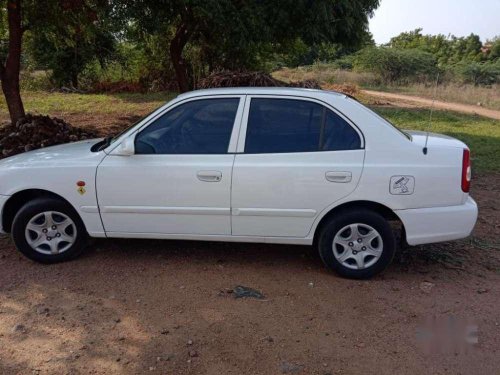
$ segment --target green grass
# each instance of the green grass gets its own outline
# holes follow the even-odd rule
[[[458,139],[467,144],[471,150],[473,166],[474,171],[482,173],[489,172],[500,172],[500,121],[473,115],[469,115],[446,111],[435,111],[433,115],[433,121],[429,127],[429,109],[423,109],[394,108],[380,107],[371,107],[378,113],[389,120],[395,125],[402,129],[415,130],[428,130],[435,133],[440,133],[448,135]]]
[[[79,113],[93,115],[109,114],[111,115],[116,114],[143,113],[148,112],[174,98],[176,94],[167,92],[142,94],[138,93],[98,94],[81,94],[35,91],[24,91],[22,95],[26,111],[31,113],[44,114],[60,114],[70,113],[75,114]],[[0,97],[0,115],[3,120],[7,114],[6,103],[2,94]]]
[[[174,98],[176,94],[168,93],[150,93],[146,94],[134,93],[106,94],[72,94],[54,93],[47,95],[42,92],[25,95],[25,105],[27,111],[37,111],[41,113],[49,113],[55,111],[88,112],[97,111],[100,113],[116,113],[127,112],[146,106],[153,109]]]

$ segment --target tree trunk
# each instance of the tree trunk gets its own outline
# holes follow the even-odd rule
[[[181,22],[177,29],[175,35],[170,44],[170,55],[175,72],[180,92],[185,92],[190,90],[190,86],[186,62],[182,55],[184,47],[185,47],[192,33],[188,26],[185,22]]]
[[[72,72],[71,75],[71,83],[73,88],[77,89],[79,84],[78,77],[78,73],[76,72]]]
[[[13,77],[12,79],[6,75],[2,80],[2,89],[6,100],[11,122],[15,124],[18,120],[25,117],[25,112],[22,100],[20,95],[19,82],[19,78]]]
[[[7,104],[11,121],[14,123],[25,116],[25,112],[20,93],[19,77],[20,71],[20,64],[22,41],[22,34],[23,32],[21,24],[22,15],[21,14],[21,0],[8,0],[7,3],[8,16],[9,38],[8,53],[5,65],[0,65],[0,78],[2,82],[2,88]]]

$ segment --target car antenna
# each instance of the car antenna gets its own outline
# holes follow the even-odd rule
[[[432,119],[435,102],[437,94],[437,90],[439,81],[439,75],[440,73],[438,71],[437,75],[435,89],[431,106],[430,111],[429,122],[428,129],[426,133],[425,146],[424,144],[423,153],[425,155],[427,155],[428,151],[427,144],[428,144],[429,134],[429,130],[432,124]]]

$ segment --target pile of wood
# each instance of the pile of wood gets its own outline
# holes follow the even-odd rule
[[[349,84],[343,83],[345,84],[327,84],[323,86],[324,91],[325,90],[329,90],[338,92],[343,93],[350,96],[355,97],[359,94],[360,91],[358,86],[357,85]]]
[[[291,82],[287,84],[284,86],[301,88],[316,89],[321,89],[321,87],[318,81],[311,79],[307,80],[299,81],[295,82]]]
[[[77,128],[72,126],[60,119],[47,116],[29,115],[20,120],[15,124],[10,124],[0,128],[0,158],[8,157],[19,153],[54,145],[88,139],[97,137],[99,133],[95,130]]]
[[[105,81],[100,81],[96,83],[92,86],[91,92],[100,93],[120,93],[125,92],[132,93],[145,92],[146,90],[144,86],[141,83],[132,81],[116,81],[118,82],[103,80]]]
[[[288,83],[278,80],[266,73],[261,72],[243,71],[222,71],[220,72],[216,72],[200,80],[197,85],[197,89],[219,88],[228,87],[295,87],[321,89],[318,81],[310,80]]]

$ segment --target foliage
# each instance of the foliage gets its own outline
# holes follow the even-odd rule
[[[2,88],[13,123],[25,116],[24,106],[20,93],[20,70],[22,64],[24,68],[40,65],[51,69],[54,78],[62,83],[70,81],[74,86],[78,86],[78,75],[94,56],[103,65],[111,52],[115,40],[110,31],[115,23],[112,17],[106,18],[114,9],[110,2],[101,0],[3,0],[0,9],[0,54],[2,58],[0,66],[0,76],[2,83]],[[26,45],[31,46],[27,53],[25,49]]]
[[[491,45],[491,49],[488,56],[489,60],[496,60],[500,59],[500,36],[498,36],[489,42]]]
[[[478,35],[472,34],[466,37],[459,37],[453,36],[447,37],[441,34],[435,35],[424,35],[420,32],[423,30],[419,28],[413,31],[400,33],[398,36],[392,38],[388,44],[388,47],[400,49],[417,49],[431,53],[437,58],[438,62],[441,66],[454,64],[463,61],[482,61],[484,57],[481,52],[482,43]]]
[[[335,68],[343,70],[352,70],[354,67],[356,56],[354,54],[350,55],[344,56],[336,60],[332,63]]]
[[[48,91],[53,89],[53,85],[50,79],[50,75],[44,71],[34,71],[30,69],[25,69],[27,70],[22,71],[20,75],[20,80],[21,90],[33,91],[37,91],[41,90]]]
[[[370,47],[362,50],[357,53],[354,59],[353,66],[355,70],[373,72],[380,75],[386,82],[407,82],[420,79],[428,79],[435,76],[438,71],[436,59],[433,54],[417,49],[400,49],[384,47]]]
[[[490,85],[498,83],[498,61],[500,54],[500,37],[483,44],[477,35],[462,37],[439,35],[425,35],[418,29],[395,36],[386,46],[375,47],[372,36],[367,29],[368,17],[379,4],[379,0],[320,0],[312,2],[308,0],[280,0],[273,2],[242,2],[238,0],[108,0],[22,0],[24,8],[23,21],[26,30],[23,39],[22,67],[28,72],[42,69],[49,73],[53,87],[78,86],[86,90],[122,88],[148,90],[176,90],[178,80],[184,81],[184,89],[195,87],[200,80],[214,72],[222,70],[258,70],[270,72],[287,67],[292,68],[307,65],[326,64],[342,76],[347,75],[346,70],[361,71],[371,75],[369,80],[389,84],[403,84],[415,82],[434,82],[438,70],[442,81]],[[0,57],[5,57],[8,37],[5,7],[0,7]],[[31,74],[24,74],[23,86],[28,88],[47,87],[46,78],[33,79]],[[331,82],[340,82],[336,77]]]
[[[169,44],[163,51],[169,51],[170,60],[181,89],[193,84],[193,77],[197,71],[202,76],[221,69],[237,70],[261,68],[274,53],[285,64],[298,64],[309,52],[307,46],[314,46],[322,54],[324,43],[356,46],[366,40],[368,16],[378,6],[379,0],[321,0],[312,2],[307,0],[282,0],[271,2],[244,2],[233,0],[186,0],[182,1],[151,0],[133,2],[123,1],[117,11],[132,21],[131,34],[137,43],[141,43],[152,35]],[[188,51],[192,52],[192,56],[188,56]]]
[[[460,78],[462,82],[467,83],[471,83],[475,85],[492,85],[500,82],[500,58],[496,61],[492,61],[481,63],[474,62],[468,63],[463,62],[458,64],[454,68],[455,72]]]
[[[340,69],[353,69],[359,71],[376,73],[386,84],[405,84],[415,82],[425,82],[434,81],[438,71],[440,75],[440,82],[446,82],[453,81],[461,83],[470,83],[476,85],[492,85],[499,82],[498,64],[500,53],[500,38],[495,38],[483,45],[478,35],[472,34],[466,37],[446,36],[441,34],[437,35],[422,35],[422,29],[418,29],[408,32],[404,32],[393,38],[387,45],[379,47],[369,46],[350,56],[344,56],[333,61],[332,64]]]
[[[110,19],[110,10],[106,2],[86,0],[83,4],[76,4],[72,3],[66,6],[54,7],[59,16],[63,21],[47,23],[42,25],[27,36],[27,50],[36,64],[35,69],[46,69],[52,71],[52,79],[56,87],[68,85],[79,87],[79,76],[90,62],[96,61],[103,67],[114,55],[116,43],[116,39],[113,33],[113,23]]]

